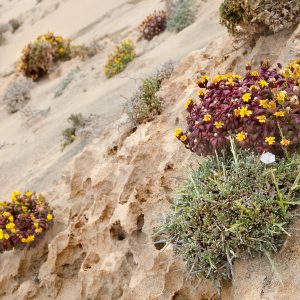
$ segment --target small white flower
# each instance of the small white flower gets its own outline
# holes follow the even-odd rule
[[[263,153],[260,158],[260,161],[266,164],[270,164],[275,162],[275,155],[269,152],[265,152],[267,153]]]

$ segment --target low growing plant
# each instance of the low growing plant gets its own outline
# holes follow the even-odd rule
[[[190,98],[186,103],[186,108],[188,112],[187,123],[187,129],[183,132],[182,128],[177,128],[175,135],[188,149],[200,155],[214,154],[215,150],[223,149],[229,150],[229,138],[233,137],[241,148],[254,149],[260,153],[267,151],[278,154],[283,154],[287,149],[291,152],[299,149],[300,133],[300,109],[299,100],[300,94],[299,89],[300,83],[299,60],[282,69],[280,64],[275,68],[271,68],[269,61],[263,62],[258,70],[252,70],[250,65],[246,65],[246,73],[244,77],[232,73],[218,75],[209,80],[207,75],[201,76],[197,83],[200,88],[199,93],[200,102],[195,102]]]
[[[228,28],[229,32],[235,34],[243,31],[247,34],[252,33],[260,33],[265,31],[270,32],[277,32],[285,28],[288,28],[299,23],[300,19],[300,4],[299,0],[288,0],[284,1],[280,0],[256,0],[252,1],[242,0],[224,0],[220,7],[220,22]]]
[[[33,83],[32,79],[24,77],[18,77],[18,78],[9,84],[4,93],[3,101],[4,101],[6,107],[8,112],[10,113],[14,113],[23,108],[31,98],[30,88],[31,89],[33,85]]]
[[[19,66],[20,70],[24,75],[24,76],[32,78],[34,80],[38,80],[42,77],[46,75],[53,64],[59,61],[67,60],[71,58],[71,43],[69,39],[64,39],[63,37],[54,35],[52,32],[42,35],[38,36],[36,40],[32,43],[30,43],[23,49],[22,54],[21,60]]]
[[[135,57],[136,55],[134,49],[135,48],[133,42],[130,40],[126,40],[128,41],[123,40],[120,45],[116,45],[115,50],[109,56],[106,64],[105,65],[104,72],[108,79],[123,71],[126,67],[128,63],[132,61]]]
[[[38,240],[42,238],[47,230],[53,225],[53,212],[50,208],[44,197],[40,194],[33,193],[28,191],[22,195],[22,193],[17,191],[12,193],[11,197],[11,201],[4,201],[0,202],[0,252],[7,251],[13,249],[24,249],[29,243],[32,247],[36,245]]]
[[[162,101],[157,95],[163,81],[171,76],[174,66],[172,62],[168,62],[161,67],[154,76],[149,77],[144,80],[141,86],[135,94],[129,101],[127,105],[127,112],[130,118],[133,125],[136,126],[141,123],[149,121],[153,119],[155,115],[160,115],[162,108]]]
[[[265,255],[271,260],[270,254],[276,252],[280,249],[287,234],[289,224],[295,215],[294,207],[299,204],[300,156],[295,155],[286,160],[282,159],[270,165],[263,164],[255,154],[248,152],[239,152],[233,151],[233,156],[209,157],[200,164],[198,169],[191,172],[186,183],[179,193],[179,197],[172,206],[169,214],[157,229],[156,233],[161,239],[171,243],[174,248],[175,254],[183,258],[190,274],[199,275],[219,282],[224,279],[232,278],[233,272],[233,264],[236,258],[243,257],[247,255],[255,256],[260,254]]]
[[[195,2],[194,0],[180,0],[182,1],[177,1],[176,5],[172,8],[170,12],[169,17],[167,24],[167,26],[169,30],[173,30],[177,32],[181,31],[196,21],[196,14],[197,12]]]
[[[79,130],[85,127],[86,123],[86,121],[82,114],[80,113],[78,114],[71,114],[69,118],[68,117],[68,121],[71,125],[71,127],[65,129],[62,133],[63,138],[62,145],[62,150],[67,146],[74,142],[76,138],[78,130]]]
[[[167,24],[167,15],[165,11],[160,11],[156,12],[156,10],[154,13],[146,17],[146,18],[139,27],[139,29],[144,39],[148,40],[152,40],[154,36],[158,35],[163,32],[166,28]]]

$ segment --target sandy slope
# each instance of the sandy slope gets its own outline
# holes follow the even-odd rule
[[[77,0],[55,1],[45,1],[18,0],[8,1],[0,0],[1,10],[0,23],[23,14],[25,23],[14,35],[10,35],[5,46],[0,47],[0,73],[7,76],[1,77],[0,94],[14,75],[9,75],[24,44],[40,33],[50,30],[74,38],[75,43],[90,41],[95,38],[103,45],[103,50],[95,57],[85,62],[73,61],[62,64],[49,78],[37,84],[32,91],[32,98],[25,110],[9,116],[2,102],[0,108],[0,172],[1,197],[7,197],[12,190],[29,188],[44,192],[55,209],[56,225],[37,248],[24,252],[12,251],[1,255],[0,264],[1,299],[94,299],[155,300],[217,299],[217,293],[211,283],[202,281],[191,281],[186,278],[183,263],[173,257],[171,247],[161,248],[153,242],[152,231],[175,197],[173,191],[183,179],[187,165],[198,159],[185,151],[171,136],[177,124],[184,124],[184,112],[182,104],[187,97],[196,94],[195,80],[198,71],[205,71],[211,74],[219,71],[240,70],[244,61],[253,60],[255,64],[268,55],[274,62],[280,60],[284,63],[300,55],[299,29],[261,38],[255,44],[233,45],[223,28],[218,24],[217,9],[220,1],[202,1],[197,22],[178,34],[165,33],[150,42],[139,41],[137,45],[138,58],[121,74],[109,80],[104,77],[102,66],[115,41],[131,36],[136,41],[138,37],[136,27],[144,16],[153,10],[162,7],[164,3],[158,0],[122,1],[87,0],[84,4]],[[236,264],[236,279],[232,285],[224,288],[222,294],[222,299],[300,299],[298,276],[299,252],[295,234],[288,242],[284,261],[278,257],[279,270],[284,275],[286,288],[282,289],[265,260],[255,260],[249,265],[247,261]],[[129,131],[126,117],[123,113],[123,104],[135,91],[139,78],[143,78],[169,59],[180,62],[171,78],[165,82],[160,93],[164,101],[164,113],[152,122],[140,126],[135,132]],[[92,138],[78,140],[62,152],[59,145],[62,131],[67,125],[66,119],[72,112],[93,113],[100,115]],[[76,73],[76,77],[61,97],[53,99],[54,94],[62,78],[78,66],[80,70]]]
[[[125,72],[110,80],[106,79],[103,74],[103,64],[115,41],[129,37],[136,39],[138,35],[136,28],[143,17],[156,8],[160,8],[164,4],[157,1],[139,1],[133,5],[129,3],[133,1],[97,1],[89,0],[88,5],[82,6],[82,1],[70,0],[61,3],[58,8],[40,20],[40,11],[48,11],[49,1],[44,1],[29,9],[30,1],[12,1],[16,4],[2,15],[4,22],[13,11],[17,17],[21,11],[21,6],[29,10],[22,13],[30,17],[15,35],[9,36],[7,45],[0,47],[0,71],[7,72],[20,56],[21,49],[26,42],[33,39],[37,35],[49,30],[68,36],[76,37],[74,43],[98,39],[104,46],[104,50],[98,55],[85,63],[73,61],[62,65],[51,78],[40,83],[32,90],[32,99],[28,105],[33,111],[38,110],[38,114],[24,118],[22,111],[9,117],[3,105],[0,109],[0,144],[4,144],[0,153],[1,164],[0,183],[3,187],[3,196],[7,196],[11,190],[17,187],[44,190],[52,181],[60,176],[63,168],[71,157],[83,148],[84,142],[73,145],[62,153],[59,149],[62,130],[67,126],[66,118],[72,113],[80,112],[84,114],[95,113],[100,115],[100,126],[103,130],[114,126],[114,122],[119,119],[122,113],[124,100],[120,95],[129,98],[136,89],[137,83],[133,78],[142,78],[155,71],[158,66],[166,61],[171,59],[176,61],[191,51],[203,47],[210,40],[224,34],[224,30],[218,23],[216,16],[217,3],[202,4],[204,13],[196,23],[177,35],[166,33],[155,39],[151,43],[141,42],[137,44],[138,59],[128,67]],[[80,69],[76,78],[62,97],[53,100],[53,96],[62,77],[78,65]],[[5,78],[2,82],[6,83],[9,79]],[[16,168],[23,172],[15,172]]]

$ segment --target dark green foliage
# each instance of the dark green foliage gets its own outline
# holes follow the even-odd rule
[[[138,90],[135,95],[131,98],[126,108],[132,123],[136,126],[139,124],[152,120],[154,116],[160,114],[162,109],[162,103],[160,98],[156,94],[160,88],[163,81],[171,76],[174,67],[172,62],[168,62],[161,67],[157,72],[156,75],[150,77],[143,80],[142,86]]]
[[[81,113],[77,114],[71,114],[69,118],[68,117],[68,122],[71,123],[71,127],[67,128],[62,132],[63,140],[62,145],[62,149],[63,149],[68,145],[74,142],[76,138],[76,134],[77,130],[78,130],[85,127],[85,120]]]
[[[265,165],[253,153],[245,152],[238,156],[234,151],[234,157],[220,158],[209,157],[202,162],[198,169],[191,173],[185,185],[180,192],[178,200],[172,206],[172,211],[158,228],[158,232],[173,244],[175,253],[183,258],[190,273],[216,280],[229,279],[232,275],[232,264],[235,258],[248,254],[252,255],[263,254],[269,256],[269,253],[278,251],[283,243],[290,222],[296,213],[292,210],[299,200],[300,156],[294,156],[289,159],[279,161],[270,165]]]

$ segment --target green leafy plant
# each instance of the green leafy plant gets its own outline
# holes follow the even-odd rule
[[[149,40],[153,39],[154,36],[158,35],[163,32],[166,28],[167,22],[167,15],[165,11],[160,11],[156,12],[156,10],[154,13],[146,17],[146,18],[139,27],[139,29],[144,39]]]
[[[287,234],[288,226],[295,214],[294,207],[299,203],[300,158],[297,154],[286,160],[282,159],[270,165],[263,164],[255,154],[248,152],[237,153],[234,149],[232,156],[209,157],[200,164],[198,169],[191,172],[186,183],[179,193],[179,197],[172,206],[169,214],[156,230],[156,234],[173,245],[175,253],[183,258],[190,273],[195,274],[218,281],[232,277],[234,260],[245,255],[255,256],[261,253],[271,259],[270,254],[279,250]]]
[[[68,121],[71,125],[71,127],[65,129],[62,133],[63,138],[62,145],[62,149],[74,142],[76,138],[78,130],[79,130],[85,127],[86,123],[86,121],[82,114],[80,113],[78,114],[71,114],[69,118],[68,117]]]
[[[18,191],[12,193],[11,197],[11,201],[4,201],[0,202],[0,252],[7,251],[13,249],[23,249],[28,245],[35,246],[39,240],[43,237],[46,231],[50,229],[53,224],[53,212],[50,208],[44,197],[40,194],[33,193],[28,191],[22,195],[22,193]]]
[[[135,48],[133,42],[130,40],[126,40],[128,41],[123,40],[120,45],[116,45],[115,50],[109,55],[106,65],[105,63],[104,74],[108,77],[106,78],[110,78],[123,71],[126,67],[128,63],[132,61],[135,57],[136,55],[134,49]]]
[[[171,76],[174,67],[172,62],[168,62],[161,67],[154,76],[149,77],[144,80],[141,86],[135,94],[129,101],[127,105],[127,112],[134,126],[152,120],[154,116],[160,114],[162,109],[162,101],[157,95],[163,81]]]
[[[181,31],[196,21],[196,14],[197,12],[195,2],[194,0],[180,0],[182,1],[177,1],[176,5],[170,9],[169,17],[168,21],[167,26],[169,30],[173,30],[177,32]]]

